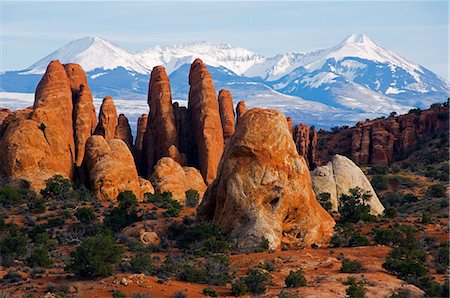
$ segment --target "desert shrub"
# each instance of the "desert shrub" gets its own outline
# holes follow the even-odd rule
[[[348,278],[346,284],[350,286],[346,289],[346,297],[351,298],[365,298],[367,290],[365,288],[363,282],[355,282],[357,281],[353,278]]]
[[[331,194],[327,192],[323,192],[325,193],[320,193],[318,197],[319,201],[319,202],[321,205],[326,211],[330,213],[332,208],[332,204],[330,200],[331,196]]]
[[[166,217],[178,217],[182,209],[182,205],[176,200],[173,199],[172,194],[171,192],[155,192],[155,194],[147,193],[146,195],[148,202],[152,203],[159,208],[167,209],[162,213]]]
[[[302,286],[306,286],[306,279],[303,274],[303,270],[301,269],[300,269],[296,271],[291,270],[287,277],[285,279],[285,283],[287,287],[293,288],[297,288]]]
[[[386,208],[384,211],[384,217],[389,218],[395,218],[397,215],[397,210],[394,208]]]
[[[135,208],[138,204],[136,196],[130,191],[123,191],[118,195],[117,200],[119,201],[119,205],[111,210],[110,213],[105,216],[104,221],[104,225],[109,228],[113,231],[116,232],[121,230],[125,227],[131,224],[140,220],[140,219]]]
[[[276,266],[274,262],[272,261],[266,261],[262,262],[262,263],[258,265],[258,269],[259,268],[266,270],[270,272],[272,272],[276,270]]]
[[[372,167],[368,170],[368,174],[373,175],[384,175],[388,173],[389,173],[389,167],[385,165],[372,165]]]
[[[197,190],[191,189],[189,189],[189,190],[185,192],[186,198],[186,206],[192,208],[196,207],[198,205],[200,196]]]
[[[244,280],[243,279],[239,279],[239,280],[232,284],[231,289],[232,296],[239,297],[237,296],[242,296],[246,294],[248,290],[247,285],[246,285]]]
[[[424,211],[422,214],[421,223],[425,225],[428,224],[430,224],[432,219],[431,214],[429,211]]]
[[[404,197],[403,196],[400,192],[391,192],[387,194],[386,195],[382,200],[383,201],[383,205],[388,206],[398,206],[402,204],[403,202]]]
[[[22,278],[21,274],[16,271],[8,271],[2,278],[5,283],[13,283],[18,282],[23,279]]]
[[[440,197],[444,197],[446,193],[445,187],[441,184],[434,184],[429,187],[427,191],[427,195],[432,196],[430,197],[435,197],[439,198]]]
[[[267,283],[271,280],[271,277],[269,273],[256,269],[250,269],[248,274],[244,279],[244,281],[247,287],[248,291],[252,293],[253,294],[263,294],[266,290]]]
[[[389,271],[393,273],[401,279],[405,279],[412,282],[417,281],[417,279],[425,276],[426,272],[425,263],[427,255],[420,247],[415,237],[415,233],[414,229],[405,226],[402,230],[402,239],[398,243],[398,245],[390,252],[382,266]]]
[[[26,260],[28,265],[32,267],[41,267],[46,268],[51,266],[54,262],[49,256],[49,254],[47,250],[43,248],[37,247],[32,253]]]
[[[284,291],[280,293],[279,298],[300,298],[302,297],[296,294],[285,292]]]
[[[20,259],[26,255],[27,251],[27,239],[22,236],[18,236],[8,235],[0,241],[0,255],[4,261],[9,260]]]
[[[120,260],[123,252],[123,248],[115,243],[111,235],[99,235],[88,238],[81,243],[71,255],[71,259],[70,263],[67,267],[68,270],[82,277],[104,277],[109,276],[115,272],[115,267]]]
[[[41,190],[41,194],[45,199],[49,199],[63,201],[71,198],[74,194],[72,180],[67,179],[60,175],[55,175],[45,181],[46,187]]]
[[[187,298],[187,296],[184,292],[180,291],[179,291],[175,293],[174,292],[173,298]]]
[[[355,261],[345,258],[342,261],[342,263],[340,271],[342,273],[360,273],[364,271],[364,267],[362,265],[359,261]]]
[[[127,298],[127,295],[120,291],[121,290],[114,289],[112,292],[112,298]]]
[[[387,178],[383,175],[380,175],[376,174],[378,175],[373,175],[372,178],[371,183],[375,190],[378,192],[382,190],[386,190],[388,187],[388,182]]]
[[[227,251],[230,249],[231,243],[226,238],[219,226],[211,223],[201,222],[201,223],[193,225],[174,224],[169,227],[169,239],[175,240],[175,246],[179,248],[186,249],[196,255],[207,255],[217,253],[222,253]]]
[[[135,256],[130,260],[129,269],[129,271],[133,273],[143,274],[148,275],[152,275],[154,271],[154,268],[153,263],[149,255],[147,254],[139,254]]]
[[[403,198],[403,201],[407,203],[414,203],[418,201],[418,200],[417,196],[413,195],[415,194],[410,193],[406,194]]]
[[[216,297],[218,296],[216,291],[215,290],[215,289],[208,287],[203,289],[203,294],[210,297]]]
[[[263,236],[264,237],[262,237],[260,242],[256,248],[256,252],[264,252],[269,250],[269,240]]]
[[[46,226],[47,228],[51,228],[60,227],[64,226],[65,220],[63,218],[57,217],[59,218],[51,218],[47,221]]]
[[[347,224],[343,225],[339,224],[334,227],[334,233],[329,243],[334,247],[347,247],[366,246],[370,246],[370,241],[363,235],[355,231],[351,225]]]
[[[399,244],[403,239],[402,227],[396,226],[393,227],[388,229],[378,229],[374,228],[372,231],[375,235],[374,239],[375,243],[383,245],[388,245],[390,246]]]
[[[208,258],[205,266],[207,274],[206,279],[206,283],[211,285],[224,286],[230,281],[230,277],[228,272],[229,270],[229,256],[225,255],[217,255]]]
[[[27,206],[29,211],[33,213],[40,214],[45,212],[46,208],[45,203],[47,202],[43,199],[35,199],[27,202]]]
[[[88,224],[95,220],[96,218],[96,216],[94,210],[91,208],[84,207],[77,209],[77,211],[75,213],[76,218],[81,222],[87,224]]]
[[[24,201],[20,192],[14,188],[9,186],[3,186],[5,187],[0,187],[0,206],[10,207],[13,206],[18,205],[23,203]]]
[[[195,283],[205,283],[207,275],[207,273],[206,268],[200,266],[196,266],[188,264],[186,264],[181,266],[181,269],[178,276],[179,280]]]
[[[435,268],[444,274],[446,271],[449,265],[449,241],[445,241],[440,244],[436,251],[434,258]],[[440,268],[437,266],[441,266]]]
[[[410,296],[410,292],[407,290],[401,289],[399,289],[393,293],[388,297],[391,298],[409,298]]]
[[[340,215],[339,222],[342,223],[355,223],[359,221],[364,221],[368,222],[376,220],[376,217],[370,214],[370,207],[369,202],[372,195],[368,192],[364,192],[358,187],[349,189],[349,194],[342,194],[339,198],[339,211]]]

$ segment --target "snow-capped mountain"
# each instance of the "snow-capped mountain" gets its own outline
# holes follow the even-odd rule
[[[10,71],[0,74],[0,91],[19,92],[33,92],[49,62],[56,59],[64,63],[72,62],[78,63],[85,69],[91,89],[96,97],[102,97],[108,95],[123,99],[145,99],[148,91],[149,74],[154,66],[163,65],[169,75],[174,99],[186,101],[189,89],[188,80],[189,65],[196,58],[201,58],[207,65],[213,76],[217,91],[224,87],[231,90],[235,100],[247,100],[249,106],[256,106],[278,108],[284,111],[298,122],[303,121],[328,127],[333,124],[345,123],[388,114],[392,111],[405,112],[413,107],[427,108],[431,103],[445,101],[450,95],[450,84],[444,79],[423,67],[402,57],[378,44],[363,34],[352,34],[336,46],[307,53],[303,52],[292,52],[266,57],[243,48],[234,47],[228,44],[217,44],[209,42],[201,42],[164,46],[158,46],[135,53],[131,53],[111,42],[99,37],[87,37],[73,41],[63,46],[24,70]]]
[[[149,73],[149,69],[143,65],[141,63],[135,56],[117,45],[109,41],[99,37],[86,37],[71,42],[63,46],[29,67],[24,74],[44,74],[48,64],[53,60],[59,60],[63,63],[77,63],[81,65],[85,71],[91,71],[95,69],[113,70],[119,67],[123,67],[127,70],[145,74],[145,73]]]

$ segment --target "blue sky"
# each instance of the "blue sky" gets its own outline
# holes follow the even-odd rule
[[[267,2],[254,1],[238,2],[152,2],[108,1],[96,2],[78,1],[74,2],[52,1],[8,1],[0,0],[1,70],[22,69],[27,67],[69,41],[86,36],[101,36],[118,44],[131,52],[158,45],[197,41],[211,41],[243,47],[267,56],[289,51],[307,51],[334,46],[351,33],[362,33],[389,49],[424,66],[448,79],[448,2],[414,1],[363,1],[355,2],[333,1],[313,1]]]

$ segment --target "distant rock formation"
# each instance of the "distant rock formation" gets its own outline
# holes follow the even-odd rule
[[[120,114],[118,118],[118,124],[116,127],[115,134],[115,138],[123,140],[125,142],[132,152],[134,151],[133,140],[133,138],[130,125],[129,126],[129,122],[127,118],[124,114]]]
[[[332,206],[332,211],[338,212],[339,198],[342,194],[348,194],[349,189],[359,187],[364,192],[368,191],[371,195],[371,198],[369,203],[371,208],[371,214],[376,215],[380,215],[383,213],[384,209],[369,181],[361,169],[346,157],[339,155],[335,155],[332,160],[326,165],[317,168],[313,171],[311,173],[313,188],[317,197],[322,193],[329,193]]]
[[[235,128],[235,117],[231,91],[230,93],[227,89],[223,89],[219,91],[218,99],[219,103],[219,108],[220,116],[222,124],[223,134],[225,145],[229,139],[234,134]]]
[[[246,106],[245,101],[239,101],[236,107],[236,114],[237,116],[236,123],[238,123],[240,119],[248,110],[248,108]]]
[[[168,156],[160,159],[156,165],[153,173],[152,180],[156,185],[156,191],[163,192],[167,191],[172,192],[173,198],[184,204],[185,204],[186,200],[185,192],[191,189],[197,190],[200,196],[199,200],[201,200],[206,189],[206,186],[200,173],[197,169],[190,167],[183,167],[178,163]]]
[[[77,64],[70,63],[70,64],[63,65],[69,79],[72,93],[73,109],[73,123],[75,147],[76,151],[75,163],[77,167],[81,167],[84,157],[86,140],[93,134],[97,125],[97,119],[93,102],[93,97],[89,88],[84,70]]]
[[[180,152],[186,156],[187,161],[187,165],[194,166],[198,166],[198,153],[195,141],[192,132],[192,126],[191,122],[190,111],[185,107],[180,107],[178,102],[173,103],[177,133],[177,139],[179,147]]]
[[[177,132],[170,88],[170,82],[163,66],[155,66],[152,71],[149,85],[148,104],[150,108],[150,112],[148,118],[147,127],[144,138],[144,148],[146,160],[147,176],[153,172],[153,168],[160,158],[169,156],[177,160],[181,159],[178,149]],[[171,145],[176,149],[169,152]]]
[[[216,95],[212,78],[205,65],[200,59],[196,59],[191,66],[189,76],[189,82],[190,88],[189,95],[188,108],[190,111],[193,135],[196,142],[198,155],[198,165],[206,184],[210,184],[215,179],[220,159],[223,151],[224,145],[223,133],[221,128],[222,126],[219,113],[219,106]]]
[[[287,124],[286,118],[283,113],[274,110],[252,109],[241,118],[236,128],[235,134],[227,146],[221,161],[217,179],[208,187],[201,205],[198,209],[198,218],[208,220],[221,226],[224,231],[242,247],[256,247],[261,241],[262,237],[268,238],[270,248],[274,249],[282,243],[299,246],[310,245],[314,243],[319,245],[328,242],[333,232],[334,220],[320,205],[314,195],[309,172],[305,161],[297,152]]]
[[[116,108],[111,96],[107,96],[103,99],[98,118],[98,124],[95,130],[94,134],[103,136],[107,141],[114,139],[115,135],[115,131],[118,123],[118,117]]]
[[[29,183],[31,188],[37,191],[45,187],[45,180],[56,174],[60,174],[67,178],[72,178],[74,170],[75,148],[72,115],[73,110],[72,101],[72,94],[69,80],[62,64],[58,61],[52,61],[48,66],[45,74],[37,86],[33,108],[14,112],[3,121],[0,131],[0,171],[8,177],[25,180]]]
[[[314,169],[317,164],[316,156],[317,140],[317,133],[314,127],[309,128],[307,124],[300,124],[295,126],[293,134],[298,153],[304,157],[310,169]]]
[[[137,123],[136,131],[135,148],[136,156],[135,156],[137,167],[138,165],[138,170],[141,175],[145,173],[144,167],[143,163],[144,163],[144,156],[143,148],[144,136],[147,128],[148,116],[147,114],[143,114],[138,118]]]
[[[140,201],[143,197],[137,171],[132,154],[125,142],[119,139],[111,139],[107,142],[104,137],[99,135],[93,135],[87,140],[86,147],[86,164],[93,193],[99,200],[104,201],[108,199],[115,200],[120,192],[127,190],[131,190]]]

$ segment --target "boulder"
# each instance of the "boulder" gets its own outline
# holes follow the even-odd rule
[[[69,79],[72,93],[73,107],[73,124],[75,148],[75,163],[77,167],[81,167],[84,157],[86,140],[93,134],[97,125],[97,119],[93,102],[93,98],[87,82],[87,79],[84,71],[79,64],[70,63],[70,64],[63,65]]]
[[[115,131],[118,124],[118,117],[116,108],[114,102],[110,96],[106,96],[103,100],[100,109],[98,119],[98,124],[95,130],[94,134],[103,136],[107,141],[114,139],[115,135]]]
[[[132,225],[125,228],[121,233],[125,236],[134,238],[142,243],[147,246],[150,245],[154,246],[159,247],[161,243],[160,239],[157,233],[152,230],[151,224],[147,221],[143,221],[141,222],[137,222]]]
[[[173,198],[184,204],[186,199],[185,192],[191,189],[197,190],[201,199],[206,189],[206,186],[200,173],[198,170],[192,167],[183,167],[171,158],[165,157],[158,161],[154,169],[152,180],[156,185],[155,191],[162,192],[168,191],[172,193]]]
[[[219,106],[216,95],[212,78],[202,60],[196,59],[191,66],[189,76],[189,82],[190,88],[188,106],[191,116],[193,134],[196,142],[198,155],[198,163],[200,171],[206,183],[209,184],[215,179],[220,159],[223,152],[224,144],[222,125],[219,112]]]
[[[143,196],[144,195],[147,193],[155,194],[154,193],[155,191],[153,186],[150,181],[141,177],[137,178],[139,179],[140,192]]]
[[[229,139],[234,134],[235,128],[235,118],[232,97],[232,93],[225,89],[219,91],[218,99],[219,103],[219,108],[220,116],[222,124],[223,134],[225,145]]]
[[[93,135],[87,140],[86,149],[86,156],[85,156],[89,179],[91,184],[94,195],[100,200],[104,201],[108,199],[115,200],[120,192],[127,190],[131,190],[141,202],[143,195],[140,190],[140,185],[138,175],[132,154],[125,142],[119,139],[113,139],[106,141],[104,137],[99,135]]]
[[[349,189],[357,187],[361,188],[364,192],[368,191],[372,195],[369,203],[371,208],[371,214],[375,215],[379,215],[383,213],[384,209],[368,179],[360,168],[347,157],[339,155],[335,155],[329,163],[323,166],[316,168],[311,174],[313,184],[313,188],[317,196],[322,193],[330,193],[330,201],[332,205],[332,211],[338,212],[339,198],[342,194],[347,194]]]
[[[310,175],[305,160],[297,152],[284,115],[281,111],[259,109],[251,109],[239,121],[235,133],[229,142],[222,157],[217,178],[208,188],[197,211],[199,219],[209,220],[218,225],[241,247],[256,247],[264,237],[268,239],[271,250],[277,248],[281,243],[298,246],[306,246],[314,243],[319,245],[328,242],[333,232],[334,220],[320,205],[316,199],[312,188]]]

